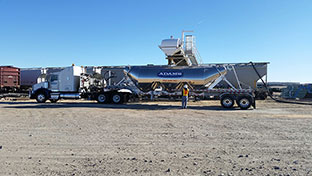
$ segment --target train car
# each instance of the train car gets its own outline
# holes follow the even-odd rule
[[[0,66],[0,92],[15,92],[19,90],[20,88],[20,69],[16,67],[10,66]]]
[[[21,91],[27,91],[33,86],[31,85],[37,84],[37,81],[41,73],[42,68],[21,68],[20,72],[21,80]]]

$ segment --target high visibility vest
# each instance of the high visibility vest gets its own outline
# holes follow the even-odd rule
[[[183,88],[183,96],[188,96],[189,93],[189,89],[187,89]]]

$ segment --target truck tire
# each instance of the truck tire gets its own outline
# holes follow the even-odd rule
[[[36,101],[39,103],[45,103],[47,99],[47,95],[43,92],[38,92],[36,95]]]
[[[227,108],[232,108],[233,107],[235,102],[234,103],[234,99],[233,96],[227,95],[225,95],[221,97],[221,103],[222,107]]]
[[[244,95],[239,97],[238,96],[237,103],[240,108],[240,109],[244,110],[249,109],[252,104],[252,98],[249,96]]]
[[[124,100],[124,95],[122,94],[116,93],[114,94],[113,94],[112,98],[112,102],[115,104],[122,104]]]
[[[98,103],[103,104],[108,102],[108,98],[107,94],[101,93],[97,95],[97,99],[96,99]]]

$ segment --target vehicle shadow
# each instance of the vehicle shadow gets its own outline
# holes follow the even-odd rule
[[[2,108],[19,109],[43,109],[72,108],[95,108],[116,109],[120,109],[147,110],[168,110],[181,109],[181,106],[173,105],[169,105],[147,104],[136,103],[120,104],[99,104],[95,102],[78,102],[76,103],[72,102],[49,103],[41,104],[34,102],[0,102],[0,104],[4,105],[8,105],[6,106],[2,106]],[[205,110],[224,111],[228,111],[239,110],[238,108],[226,109],[220,106],[197,106],[191,105],[193,106],[188,106],[187,110],[188,109],[195,110]]]
[[[3,102],[0,102],[0,105],[3,105],[1,104],[6,105],[15,105],[30,104],[39,104],[37,102],[33,102],[23,101],[22,102],[18,101],[7,101]]]

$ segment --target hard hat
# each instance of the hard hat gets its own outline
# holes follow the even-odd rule
[[[188,86],[189,85],[184,85],[184,89],[185,87],[187,90]]]

